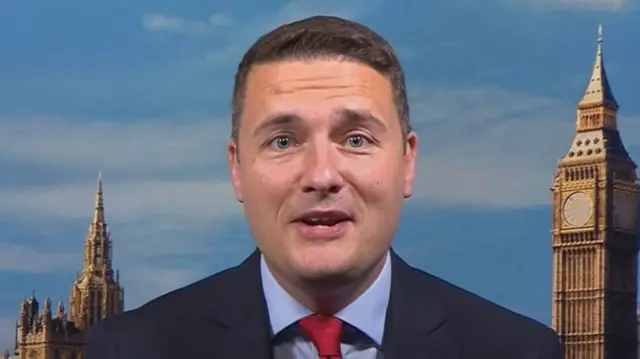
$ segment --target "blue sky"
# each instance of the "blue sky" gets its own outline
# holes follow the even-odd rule
[[[171,1],[155,0],[95,2],[61,0],[36,4],[4,2],[0,16],[0,208],[0,349],[11,345],[19,301],[35,288],[37,297],[68,300],[69,288],[81,263],[82,246],[90,219],[97,171],[103,170],[106,212],[115,245],[115,260],[125,286],[127,308],[133,308],[158,295],[241,261],[253,246],[228,180],[225,151],[229,130],[229,104],[234,69],[242,53],[259,34],[280,23],[315,14],[336,14],[364,22],[388,38],[398,51],[406,71],[415,127],[421,136],[417,193],[407,204],[395,247],[409,262],[515,310],[549,324],[551,299],[550,188],[556,161],[572,143],[576,104],[585,89],[594,59],[597,24],[603,23],[606,68],[621,109],[619,123],[623,139],[633,156],[640,161],[640,104],[636,95],[640,74],[639,16],[636,0],[492,0],[402,1],[400,7],[389,0],[296,1]]]

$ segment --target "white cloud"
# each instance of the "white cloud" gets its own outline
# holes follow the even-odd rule
[[[291,1],[287,1],[285,5],[279,9],[273,18],[269,23],[265,22],[261,30],[265,31],[269,28],[281,23],[289,22],[316,15],[338,16],[354,20],[365,16],[373,10],[378,5],[379,1],[373,0],[353,0],[347,1],[335,0],[331,0],[319,2],[304,0],[295,0]]]
[[[7,110],[11,113],[32,114],[70,114],[91,117],[104,115],[121,117],[138,114],[145,117],[147,113],[178,114],[191,111],[210,112],[212,102],[222,94],[227,97],[229,91],[216,85],[232,81],[233,72],[230,68],[236,65],[242,54],[259,35],[284,22],[315,14],[332,14],[359,19],[374,9],[379,0],[338,0],[304,1],[287,1],[254,14],[250,12],[243,13],[240,20],[225,20],[225,15],[197,18],[186,18],[154,11],[140,18],[140,27],[152,37],[144,40],[143,48],[155,48],[160,52],[151,60],[143,56],[126,65],[121,62],[100,62],[65,68],[64,71],[51,71],[48,66],[37,72],[26,72],[3,80],[0,92],[4,102],[12,103]],[[151,38],[177,34],[211,34],[215,36],[179,36],[171,46],[160,45]],[[66,105],[70,98],[74,106]]]
[[[176,33],[195,34],[207,34],[224,27],[230,26],[232,24],[232,20],[227,16],[223,14],[212,14],[207,20],[188,20],[184,18],[176,16],[156,13],[152,13],[143,15],[142,22],[143,28],[149,31],[160,31]]]
[[[33,273],[46,273],[57,270],[61,268],[69,268],[71,263],[75,261],[76,257],[66,252],[62,252],[48,251],[44,252],[28,246],[0,242],[0,272],[5,271],[9,271]]]
[[[226,181],[127,181],[112,183],[105,180],[103,187],[106,217],[114,244],[115,264],[128,275],[149,269],[149,262],[161,257],[178,258],[208,254],[220,254],[220,248],[238,249],[233,243],[228,243],[217,235],[227,229],[228,224],[240,219],[241,207],[236,201],[230,184]],[[69,238],[57,233],[54,225],[46,234],[49,239],[60,238],[55,247],[58,252],[41,248],[0,242],[0,271],[43,273],[59,270],[76,270],[82,267],[81,244],[84,239],[93,209],[93,196],[95,189],[92,183],[78,185],[43,186],[0,191],[0,217],[17,223],[42,225],[48,223],[62,224],[67,223],[79,231]],[[163,292],[164,287],[158,285],[165,280],[156,276],[162,271],[180,277],[194,269],[194,262],[190,262],[182,268],[169,269],[157,267],[155,276],[140,275],[125,280],[135,289],[133,295],[148,299]],[[139,291],[146,286],[150,286],[148,291]],[[155,279],[157,283],[144,283]],[[166,282],[169,289],[173,283]]]
[[[605,11],[616,12],[630,9],[631,5],[631,0],[527,0],[523,2],[519,0],[507,0],[514,4],[522,4],[522,3],[534,6],[537,10],[560,9],[586,10],[593,11]]]
[[[240,209],[236,202],[230,183],[224,180],[189,181],[177,180],[129,180],[119,183],[104,182],[105,207],[110,220],[121,223],[128,222],[138,223],[144,220],[187,216],[193,219],[202,219],[208,221],[215,219],[223,220],[238,213]],[[34,219],[41,220],[45,217],[64,219],[89,219],[93,206],[93,195],[95,189],[91,182],[81,185],[72,185],[25,187],[16,187],[0,191],[0,217],[28,220]],[[158,225],[169,225],[167,221]]]
[[[378,4],[379,0],[352,0],[348,1],[336,0],[315,1],[293,0],[288,2],[269,16],[262,16],[237,25],[230,43],[220,48],[210,50],[201,57],[194,60],[194,63],[199,65],[203,64],[216,65],[233,61],[239,61],[242,54],[258,37],[280,25],[297,20],[316,15],[338,16],[352,20],[360,20],[371,12]]]
[[[77,269],[82,265],[78,254],[92,214],[97,171],[103,169],[103,185],[106,216],[114,238],[116,261],[132,273],[150,266],[145,261],[162,256],[186,256],[207,253],[217,241],[215,234],[220,227],[234,221],[241,212],[228,179],[226,165],[226,147],[229,131],[228,121],[205,120],[111,122],[75,122],[58,119],[6,118],[0,120],[0,160],[6,168],[26,168],[25,172],[15,173],[35,179],[26,184],[4,185],[0,187],[0,219],[23,225],[35,224],[33,231],[41,230],[43,224],[53,224],[44,237],[61,238],[57,245],[65,254],[0,242],[0,271],[41,272],[48,269]],[[80,230],[70,238],[56,234],[54,228],[62,223]],[[50,179],[60,173],[66,174],[62,180]],[[142,287],[143,283],[133,281],[132,288]],[[32,176],[32,170],[38,171],[39,176]]]
[[[411,99],[412,119],[413,123],[418,125],[426,123],[446,122],[447,126],[455,124],[462,128],[498,120],[505,121],[517,116],[542,110],[562,104],[556,100],[545,97],[522,93],[509,92],[497,86],[464,86],[454,87],[450,85],[437,83],[426,86],[419,84],[410,84],[409,89]]]
[[[231,38],[233,42],[226,48],[215,50],[207,54],[207,58],[212,59],[212,53],[225,52],[237,52],[245,49],[251,41],[255,40],[259,35],[274,28],[278,25],[315,15],[329,15],[338,16],[355,20],[368,13],[376,4],[377,0],[353,0],[349,1],[329,0],[318,2],[299,0],[286,1],[284,5],[267,16],[262,14],[258,17],[242,23],[234,24],[234,34]],[[149,31],[161,31],[177,33],[187,33],[202,34],[209,33],[220,28],[232,25],[232,21],[228,16],[221,14],[213,14],[206,20],[189,20],[179,16],[156,13],[144,14],[142,21],[143,28]]]
[[[194,169],[193,166],[206,172],[213,166],[226,162],[224,154],[230,131],[229,121],[225,120],[208,119],[167,121],[161,120],[133,120],[118,122],[78,121],[67,121],[60,119],[26,118],[0,118],[0,160],[18,164],[27,164],[49,169],[91,171],[93,176],[99,170],[104,170],[106,176],[125,173],[129,176],[156,171],[169,171],[173,173],[179,173]]]
[[[496,88],[444,89],[435,85],[435,90],[418,90],[418,98],[413,102],[415,111],[413,116],[420,136],[419,169],[416,197],[436,204],[509,207],[523,207],[548,204],[550,199],[549,188],[554,175],[556,162],[567,150],[573,138],[575,118],[574,104],[569,101],[509,92]],[[640,122],[624,117],[620,119],[621,132],[627,146],[639,145],[638,139],[627,134],[640,133]]]
[[[46,183],[41,186],[18,186],[0,189],[0,216],[36,220],[43,217],[85,219],[91,207],[95,173],[101,168],[105,174],[105,194],[111,221],[137,223],[149,218],[176,218],[161,224],[166,226],[183,221],[210,221],[216,218],[223,220],[241,213],[226,174],[226,143],[228,136],[228,121],[150,121],[123,123],[90,122],[74,123],[59,120],[27,119],[0,119],[0,160],[46,171],[74,171],[85,174],[82,178],[63,185]],[[427,87],[411,86],[413,122],[420,134],[419,179],[416,197],[442,204],[460,204],[514,206],[526,206],[548,203],[548,189],[557,159],[562,156],[572,140],[575,111],[573,102],[507,91],[496,87],[447,87],[440,83]],[[624,138],[630,146],[636,138],[625,134],[639,132],[638,122],[620,118]],[[223,177],[214,176],[215,170],[225,173]]]

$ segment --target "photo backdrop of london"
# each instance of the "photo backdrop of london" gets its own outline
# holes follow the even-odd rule
[[[585,89],[594,59],[597,24],[603,23],[605,60],[614,94],[621,106],[619,124],[624,143],[636,161],[640,161],[640,41],[640,14],[636,0],[504,0],[402,1],[402,7],[389,0],[268,1],[240,0],[232,2],[117,1],[84,5],[68,0],[38,3],[4,2],[0,15],[0,69],[0,348],[11,348],[20,299],[34,292],[41,301],[45,296],[68,301],[69,288],[82,264],[82,247],[90,219],[96,175],[102,169],[106,212],[114,243],[115,261],[125,287],[127,308],[133,308],[158,295],[242,260],[253,246],[228,182],[225,151],[229,128],[229,98],[234,68],[241,54],[258,34],[281,22],[318,13],[338,14],[369,24],[394,43],[406,68],[415,128],[420,136],[419,178],[415,197],[409,201],[398,233],[397,250],[412,263],[549,325],[551,301],[550,192],[556,160],[567,151],[573,137],[576,104]]]

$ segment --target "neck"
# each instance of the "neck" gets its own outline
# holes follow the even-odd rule
[[[384,266],[387,259],[387,254],[385,251],[385,255],[381,258],[371,267],[361,272],[320,278],[307,279],[293,278],[280,272],[265,258],[265,262],[274,278],[283,289],[293,298],[312,312],[325,315],[332,315],[338,312],[353,302],[367,290],[379,276]]]

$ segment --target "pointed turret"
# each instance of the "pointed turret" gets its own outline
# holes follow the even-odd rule
[[[56,316],[60,318],[62,318],[65,314],[65,308],[63,303],[62,300],[59,300],[57,305]]]
[[[602,45],[603,39],[602,24],[598,25],[598,31],[596,55],[592,71],[592,74],[584,95],[579,103],[579,107],[604,106],[614,110],[617,110],[619,106],[614,96],[608,80],[604,64],[603,51]]]
[[[109,237],[108,228],[105,218],[104,203],[103,196],[102,173],[99,172],[96,190],[95,194],[92,220],[89,226],[89,231],[85,245],[85,254],[84,273],[106,273],[107,277],[111,275],[111,242]]]
[[[94,210],[92,224],[101,224],[105,222],[104,209],[103,195],[102,186],[102,172],[100,171],[98,175],[97,187],[95,195]]]
[[[597,47],[596,56],[592,71],[591,77],[584,94],[577,107],[577,114],[576,129],[579,133],[603,130],[610,132],[617,132],[617,112],[619,107],[617,102],[614,97],[606,72],[604,63],[602,45],[603,40],[602,35],[602,25],[599,25],[598,30]]]
[[[29,299],[28,304],[28,314],[31,322],[32,321],[33,321],[38,317],[39,313],[39,303],[35,296],[35,288],[32,292],[32,297]]]
[[[69,319],[76,323],[79,328],[85,329],[107,316],[123,312],[122,287],[116,282],[115,272],[112,266],[112,243],[105,217],[103,194],[102,172],[100,172],[98,178],[94,201],[93,213],[84,247],[84,262],[83,269],[71,289],[69,305]]]
[[[16,324],[16,342],[22,339],[25,334],[29,331],[30,322],[29,311],[29,304],[25,296],[20,305],[20,310],[19,317]]]
[[[50,297],[45,297],[44,306],[44,311],[47,312],[51,312],[51,301]]]
[[[600,161],[605,159],[614,158],[634,165],[622,141],[617,126],[617,114],[619,106],[615,99],[607,76],[603,58],[602,38],[602,25],[598,25],[598,31],[596,56],[589,83],[583,96],[577,106],[576,127],[576,135],[572,144],[563,161],[574,162],[585,162]]]
[[[20,317],[27,317],[29,312],[29,304],[26,298],[26,297],[21,301],[20,306]]]

